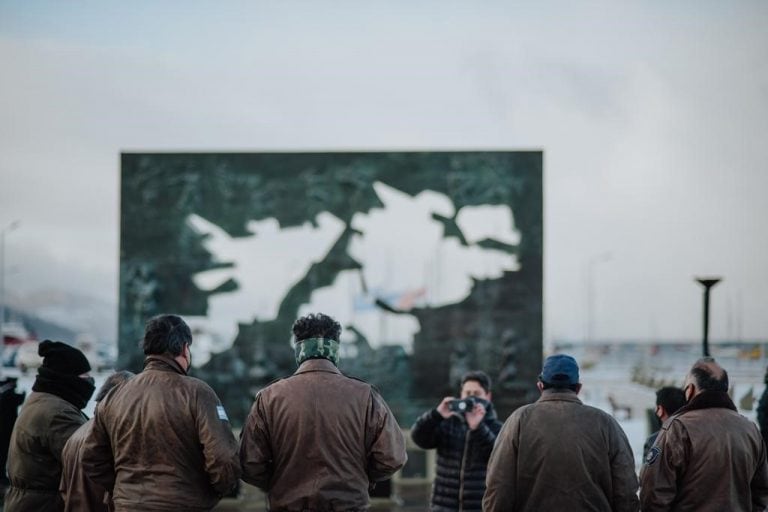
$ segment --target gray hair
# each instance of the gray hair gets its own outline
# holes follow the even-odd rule
[[[94,399],[98,403],[115,387],[122,384],[136,375],[128,370],[124,370],[113,373],[109,376],[102,385]]]

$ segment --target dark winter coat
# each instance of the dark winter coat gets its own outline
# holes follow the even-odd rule
[[[76,406],[60,397],[49,393],[35,391],[31,393],[21,412],[13,430],[8,459],[8,473],[11,486],[5,498],[4,508],[5,512],[51,512],[63,510],[63,504],[58,492],[62,463],[62,450],[69,437],[88,419]]]
[[[6,469],[11,435],[18,416],[18,409],[24,401],[25,393],[16,393],[17,378],[8,378],[0,381],[0,486],[8,484],[6,473]]]
[[[760,398],[756,409],[757,417],[757,423],[760,429],[761,434],[765,442],[768,444],[768,381],[766,387]],[[765,379],[768,380],[768,374]]]
[[[427,412],[418,418],[411,431],[411,437],[418,446],[425,449],[437,448],[437,461],[436,476],[432,491],[431,511],[481,511],[483,495],[485,491],[486,468],[493,446],[502,424],[498,419],[492,405],[491,403],[482,422],[474,431],[470,430],[463,416],[453,415],[444,419],[436,409]]]

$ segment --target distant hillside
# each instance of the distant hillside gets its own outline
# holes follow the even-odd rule
[[[100,298],[76,292],[51,289],[22,294],[14,294],[9,297],[9,311],[13,311],[13,316],[7,317],[11,320],[23,319],[28,325],[29,329],[34,331],[39,339],[58,337],[73,340],[78,334],[88,334],[94,337],[101,343],[110,344],[116,342],[117,305]]]
[[[38,340],[51,339],[73,343],[77,332],[70,329],[19,310],[12,308],[8,308],[7,313],[8,317],[23,324],[30,333]]]

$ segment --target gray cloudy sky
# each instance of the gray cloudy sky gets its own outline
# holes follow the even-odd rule
[[[691,278],[701,273],[726,276],[713,293],[712,333],[716,337],[768,338],[768,62],[768,2],[619,2],[281,1],[73,2],[0,0],[0,224],[21,218],[22,227],[7,236],[8,287],[21,294],[49,287],[93,295],[116,303],[119,248],[119,154],[121,150],[232,150],[543,149],[545,156],[545,339],[584,337],[586,331],[587,269],[591,263],[595,294],[594,335],[601,338],[699,338],[702,294]]]

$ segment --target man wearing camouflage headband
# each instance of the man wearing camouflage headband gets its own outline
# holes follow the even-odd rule
[[[324,314],[311,314],[296,321],[293,326],[297,369],[293,376],[273,383],[258,393],[240,437],[240,459],[243,470],[242,479],[267,492],[268,510],[368,510],[368,489],[374,482],[386,479],[405,464],[406,456],[404,436],[386,403],[370,384],[343,375],[338,368],[340,324]]]

